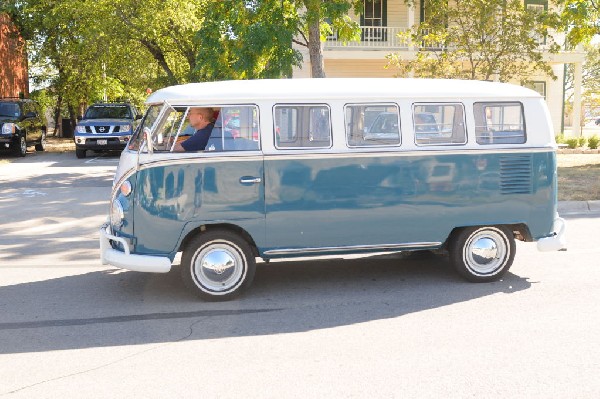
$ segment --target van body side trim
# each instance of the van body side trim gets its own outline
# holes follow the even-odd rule
[[[350,251],[369,251],[378,250],[385,251],[406,249],[440,247],[443,243],[439,242],[420,242],[418,243],[392,244],[375,245],[355,246],[325,247],[313,248],[283,249],[269,250],[264,252],[265,255],[290,255],[314,253],[328,253],[341,251],[345,252]]]

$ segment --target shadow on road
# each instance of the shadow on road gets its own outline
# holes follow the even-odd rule
[[[499,294],[508,294],[528,289],[532,285],[527,279],[509,273],[502,281],[483,284],[468,283],[458,278],[445,257],[430,255],[418,256],[388,255],[350,260],[330,260],[282,262],[259,265],[254,283],[250,290],[237,300],[217,303],[202,302],[186,291],[181,283],[178,267],[164,275],[107,270],[3,287],[0,291],[0,309],[4,315],[0,324],[0,353],[18,353],[171,342],[178,341],[293,333],[330,328],[393,318]]]

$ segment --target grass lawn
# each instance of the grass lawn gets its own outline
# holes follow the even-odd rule
[[[558,197],[559,201],[600,200],[600,154],[557,154],[558,172]]]

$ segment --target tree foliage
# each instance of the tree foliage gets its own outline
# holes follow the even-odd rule
[[[226,0],[213,3],[207,10],[204,22],[197,32],[195,39],[198,44],[195,73],[196,80],[250,79],[273,78],[290,75],[293,66],[300,64],[301,56],[297,51],[292,49],[292,42],[297,20],[290,3],[277,0],[250,1],[238,0]]]
[[[56,121],[61,114],[69,114],[73,122],[88,104],[106,98],[111,101],[131,100],[139,104],[145,99],[147,87],[154,89],[169,85],[205,80],[275,78],[291,75],[292,68],[301,64],[302,54],[291,47],[293,43],[309,48],[313,77],[325,77],[320,42],[335,29],[341,41],[359,38],[358,25],[346,16],[350,8],[363,3],[359,0],[147,0],[142,3],[136,0],[10,0],[0,3],[0,11],[8,12],[20,29],[27,42],[33,87],[45,87],[44,97],[54,96],[57,106]]]
[[[58,107],[65,109],[73,120],[89,103],[101,100],[105,97],[112,101],[130,100],[140,104],[146,96],[146,89],[187,82],[192,79],[196,63],[197,46],[194,37],[203,17],[208,0],[147,0],[142,4],[132,0],[97,0],[92,2],[84,0],[13,0],[0,5],[1,9],[9,13],[20,29],[27,43],[30,60],[30,73],[35,85],[47,86],[50,93],[54,93]]]
[[[562,16],[562,25],[567,32],[567,45],[571,47],[581,43],[589,42],[592,37],[596,35],[600,35],[600,0],[557,0],[562,9],[561,18]]]
[[[543,51],[557,52],[559,47],[548,33],[550,29],[557,26],[557,16],[548,12],[536,12],[524,9],[521,0],[481,0],[450,2],[446,0],[430,0],[426,3],[427,17],[424,22],[413,27],[403,38],[415,45],[416,53],[414,59],[410,59],[407,52],[388,55],[388,67],[397,67],[399,76],[438,77],[507,81],[516,79],[524,82],[533,74],[541,72],[554,77],[550,67],[543,58]]]
[[[292,67],[300,65],[302,60],[301,52],[292,48],[292,43],[308,48],[313,77],[325,77],[322,55],[321,42],[335,29],[341,41],[360,38],[358,24],[350,19],[347,14],[352,7],[357,7],[363,1],[351,0],[253,0],[225,0],[213,3],[206,12],[205,19],[196,36],[199,47],[196,70],[196,78],[204,80],[269,78],[291,75]]]

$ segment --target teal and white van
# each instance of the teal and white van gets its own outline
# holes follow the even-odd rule
[[[181,252],[181,274],[186,285],[204,299],[229,299],[252,284],[257,257],[266,260],[288,257],[426,250],[444,250],[459,273],[472,282],[496,281],[509,270],[515,255],[515,239],[536,243],[540,251],[565,249],[565,223],[557,214],[556,144],[545,100],[533,90],[508,84],[474,81],[407,79],[295,79],[211,82],[180,85],[159,90],[149,97],[142,125],[121,156],[114,182],[108,222],[100,229],[102,263],[134,271],[168,273],[177,254]],[[216,122],[205,152],[174,152],[174,143],[193,132],[186,117],[191,107],[212,107],[215,111]]]

